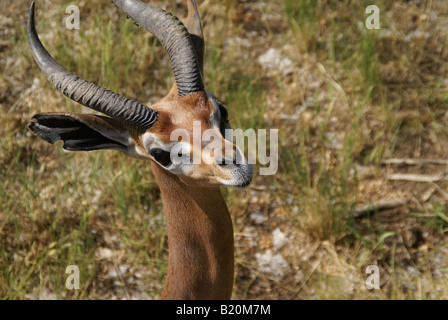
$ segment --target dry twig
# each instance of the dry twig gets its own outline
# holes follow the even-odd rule
[[[385,175],[388,180],[401,181],[422,182],[436,182],[441,181],[446,179],[445,174],[445,172],[441,172],[441,173],[433,175],[415,174],[407,174],[397,173]]]
[[[371,203],[362,207],[358,208],[353,212],[353,216],[356,218],[365,215],[369,213],[376,212],[384,210],[396,208],[407,204],[407,200],[403,198],[404,199],[388,200],[381,200],[377,202],[373,203]]]
[[[402,158],[391,158],[393,159],[389,159],[381,160],[382,165],[383,164],[387,164],[408,165],[427,165],[431,164],[436,165],[448,165],[448,160],[442,159],[422,159]]]

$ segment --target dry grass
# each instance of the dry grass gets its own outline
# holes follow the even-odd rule
[[[448,230],[447,185],[444,181],[429,183],[387,180],[389,173],[437,174],[446,170],[445,165],[427,163],[415,165],[382,164],[382,160],[389,158],[447,159],[448,53],[448,9],[444,0],[422,1],[374,1],[381,9],[381,30],[365,30],[365,7],[372,1],[295,1],[291,0],[249,1],[199,1],[206,34],[206,83],[208,90],[227,102],[233,127],[280,130],[280,171],[274,176],[257,176],[252,186],[243,192],[223,189],[233,217],[236,239],[236,279],[233,299],[448,299],[448,252],[445,234]],[[156,299],[163,288],[167,259],[166,234],[159,191],[147,163],[130,159],[115,152],[67,153],[36,138],[25,127],[33,113],[52,111],[87,111],[63,97],[48,83],[33,61],[26,39],[24,25],[29,2],[6,0],[0,18],[0,183],[0,297],[7,299]],[[167,55],[151,35],[138,28],[108,1],[72,1],[81,9],[81,29],[76,31],[64,29],[65,1],[37,1],[37,27],[46,47],[59,62],[82,77],[142,102],[154,101],[165,94],[172,82]],[[79,265],[81,273],[81,290],[71,291],[65,288],[65,267],[71,264]],[[378,264],[381,274],[381,290],[369,290],[365,287],[366,265]],[[371,202],[402,199],[407,205],[375,210],[355,211]],[[183,1],[151,1],[184,17],[186,10]]]

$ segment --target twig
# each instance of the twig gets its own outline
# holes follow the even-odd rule
[[[409,165],[426,165],[430,164],[441,165],[448,165],[448,160],[442,159],[422,159],[402,158],[393,158],[391,159],[387,159],[381,160],[382,165],[383,164],[388,164]]]
[[[443,196],[444,200],[444,201],[448,201],[448,193],[441,188],[440,186],[433,182],[431,182],[431,183],[436,190]]]
[[[412,174],[402,174],[398,173],[386,175],[387,180],[402,181],[423,182],[436,182],[441,181],[446,179],[445,175],[445,171],[435,175]]]
[[[294,300],[297,296],[302,290],[313,274],[314,274],[321,262],[321,260],[320,260],[316,262],[315,263],[311,272],[309,273],[307,277],[303,282],[299,288],[290,299],[290,300]]]
[[[384,210],[396,208],[407,204],[407,200],[405,199],[399,199],[395,200],[381,200],[377,202],[369,204],[365,206],[358,208],[353,212],[353,216],[356,218],[364,215],[370,213]]]

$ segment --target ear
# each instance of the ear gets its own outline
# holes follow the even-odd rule
[[[188,14],[186,23],[186,27],[191,37],[198,59],[201,74],[203,77],[203,71],[204,49],[204,39],[201,21],[198,10],[195,0],[188,0]]]
[[[34,114],[32,121],[28,124],[28,128],[42,139],[52,144],[59,140],[64,141],[63,148],[72,151],[88,151],[106,149],[121,151],[130,156],[138,158],[144,158],[137,150],[135,142],[131,135],[130,129],[114,119],[103,116],[88,114],[54,113]]]

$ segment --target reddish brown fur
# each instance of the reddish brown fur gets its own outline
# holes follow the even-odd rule
[[[166,285],[162,295],[162,299],[227,299],[231,297],[234,273],[234,260],[233,229],[230,215],[219,188],[210,188],[186,186],[178,177],[162,169],[157,164],[152,164],[152,168],[161,190],[168,233],[169,261]]]
[[[202,130],[204,131],[211,128],[210,121],[210,116],[213,110],[213,107],[205,92],[197,92],[184,97],[180,97],[174,94],[170,94],[150,107],[159,113],[158,119],[152,128],[147,131],[153,133],[164,143],[171,143],[170,138],[172,131],[178,128],[186,129],[192,138],[193,136],[193,121],[200,121]],[[173,123],[173,115],[177,115],[177,123]]]

